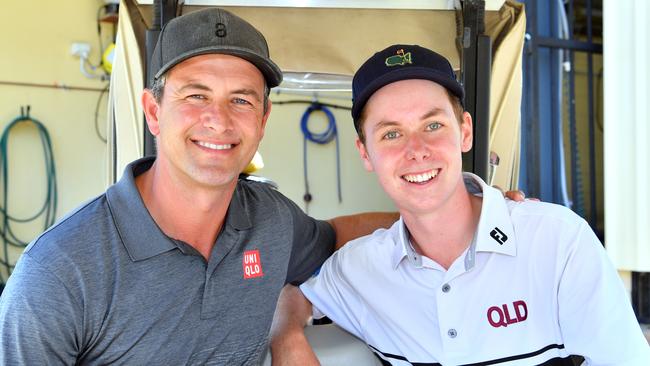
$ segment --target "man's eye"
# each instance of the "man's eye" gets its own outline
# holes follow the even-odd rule
[[[251,103],[245,99],[241,98],[234,98],[234,100],[233,100],[235,104],[250,105]]]
[[[399,133],[395,131],[390,131],[386,133],[383,136],[384,139],[394,139],[398,137],[399,137]]]
[[[442,124],[438,122],[435,122],[428,124],[427,127],[428,130],[436,130],[442,127]]]
[[[189,99],[202,100],[207,99],[204,95],[198,94],[194,94],[190,95],[186,98]]]

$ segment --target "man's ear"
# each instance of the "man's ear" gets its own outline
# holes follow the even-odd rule
[[[473,143],[473,123],[471,115],[465,111],[462,116],[462,122],[460,126],[461,134],[461,151],[464,153],[470,151],[472,147]]]
[[[370,172],[374,171],[374,170],[364,143],[360,141],[361,140],[357,137],[355,141],[357,149],[358,149],[359,153],[364,165],[365,169]]]
[[[141,101],[146,119],[146,122],[149,130],[153,136],[157,136],[160,131],[158,116],[159,109],[160,107],[151,91],[148,89],[144,89],[141,97]]]

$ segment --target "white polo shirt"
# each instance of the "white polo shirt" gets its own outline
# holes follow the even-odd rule
[[[327,316],[340,326],[363,340],[383,359],[394,365],[426,364],[459,365],[547,365],[564,364],[570,355],[582,355],[589,365],[650,365],[650,349],[638,325],[622,283],[602,246],[585,221],[565,207],[534,201],[517,202],[505,200],[499,191],[487,185],[474,174],[465,173],[465,183],[469,191],[483,191],[482,210],[477,231],[470,247],[446,270],[434,261],[415,252],[410,244],[404,224],[401,219],[388,230],[383,229],[349,243],[334,254],[323,266],[318,275],[302,285],[301,290],[314,306],[314,317]]]

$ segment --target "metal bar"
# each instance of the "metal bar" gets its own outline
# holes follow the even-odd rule
[[[485,1],[477,0],[465,0],[463,4],[462,14],[463,24],[462,55],[461,59],[462,81],[465,88],[465,109],[472,115],[474,122],[473,126],[474,146],[471,151],[463,155],[463,170],[474,172],[484,180],[488,180],[489,152],[489,80],[491,58],[491,50],[490,39],[483,34],[485,29],[484,19]]]
[[[464,107],[476,120],[475,109],[475,97],[476,91],[475,87],[476,71],[476,36],[477,32],[476,21],[475,1],[463,1],[462,8],[463,29],[462,42],[461,69],[461,79],[465,90]],[[463,170],[474,172],[474,149],[468,152],[463,154]],[[473,128],[473,133],[476,134],[476,121]],[[478,137],[474,135],[475,140]]]
[[[145,62],[145,76],[146,74],[145,86],[152,86],[148,84],[152,78],[152,71],[149,67],[155,46],[157,42],[160,33],[165,24],[175,17],[178,13],[179,7],[179,1],[182,5],[183,0],[154,0],[154,6],[152,24],[151,29],[147,29],[145,36],[145,49],[146,53]],[[143,123],[143,156],[151,156],[156,155],[155,137],[150,132],[146,123]]]
[[[595,138],[595,123],[593,107],[594,102],[593,85],[593,53],[587,53],[588,65],[588,101],[589,139],[590,143],[589,147],[590,169],[589,178],[590,176],[590,196],[591,204],[590,223],[593,230],[597,233],[600,233],[597,229],[597,221],[598,217],[597,210],[597,203],[596,190],[597,186],[596,175]],[[591,0],[587,0],[587,30],[588,42],[591,43],[593,39],[592,18],[592,4]]]
[[[570,50],[570,63],[571,67],[569,75],[569,127],[570,131],[571,167],[572,176],[571,180],[572,194],[572,209],[583,218],[585,214],[584,209],[584,198],[582,192],[582,185],[581,170],[579,159],[579,149],[577,131],[576,111],[575,102],[575,53],[573,49]],[[574,2],[571,0],[569,4],[568,16],[569,20],[569,36],[572,41],[574,37],[574,18],[575,14],[574,9]]]
[[[150,67],[153,53],[159,35],[162,27],[161,22],[162,16],[160,10],[164,0],[155,0],[152,13],[152,26],[145,31],[145,54],[144,71],[145,78],[144,83],[144,87],[151,87],[152,71]],[[155,147],[155,139],[148,129],[145,116],[143,114],[143,156],[152,156],[156,154]]]
[[[541,197],[542,191],[542,183],[540,178],[539,169],[541,165],[540,160],[540,142],[539,144],[540,129],[539,100],[539,87],[540,83],[539,76],[539,49],[535,40],[539,37],[539,24],[537,16],[533,17],[533,52],[532,56],[533,82],[531,86],[533,90],[532,103],[533,120],[531,121],[530,138],[529,156],[531,159],[528,165],[530,167],[528,175],[528,180],[531,193],[536,197]],[[535,14],[539,12],[537,0],[533,0],[533,5],[536,9]],[[530,173],[535,168],[534,174]]]
[[[534,166],[534,174],[532,178],[537,180],[536,184],[539,189],[539,198],[547,202],[560,203],[555,196],[555,158],[554,150],[557,144],[553,139],[553,131],[555,123],[552,109],[553,101],[552,78],[558,74],[553,75],[553,69],[557,66],[554,62],[552,49],[538,47],[536,57],[537,67],[536,71],[537,81],[533,87],[538,90],[535,101],[538,119],[537,134],[534,139],[537,145],[534,153],[538,155],[538,165]],[[537,1],[537,35],[554,36],[553,22],[554,18],[551,7],[554,2],[550,1]]]
[[[540,119],[538,97],[539,99],[539,87],[540,83],[539,74],[539,48],[535,41],[538,37],[539,28],[537,15],[539,11],[537,0],[532,0],[532,8],[534,12],[530,18],[532,42],[532,52],[530,57],[532,72],[532,84],[528,86],[531,88],[531,101],[530,106],[532,118],[529,122],[528,139],[529,146],[527,150],[528,176],[527,187],[530,191],[530,195],[537,197],[541,197],[542,190],[538,170],[540,166],[540,144],[539,140],[540,132]]]
[[[579,164],[578,142],[576,117],[575,96],[575,84],[574,51],[570,51],[570,60],[571,68],[569,74],[569,125],[571,157],[571,167],[572,177],[571,181],[572,197],[572,209],[579,215],[584,217],[584,212],[582,191],[581,182],[581,170]]]
[[[146,74],[145,72],[146,77],[144,82],[146,87],[151,87],[150,81],[153,76],[150,69],[149,65],[151,64],[151,60],[155,46],[157,42],[158,37],[160,33],[160,29],[147,29],[145,33],[145,47],[146,53],[145,58],[146,70]]]
[[[565,205],[566,203],[563,198],[563,179],[565,172],[561,169],[565,166],[559,162],[565,158],[560,154],[563,142],[561,138],[563,117],[562,112],[562,86],[560,82],[562,75],[562,60],[561,56],[564,50],[560,48],[551,48],[549,56],[548,73],[550,75],[549,82],[549,90],[548,101],[550,102],[549,121],[549,131],[548,129],[549,142],[547,150],[549,154],[547,159],[552,171],[551,179],[546,181],[551,184],[550,193],[554,203]],[[560,12],[557,1],[549,1],[550,22],[548,32],[548,34],[554,37],[561,37],[561,25]]]
[[[640,323],[650,323],[650,273],[646,272],[632,272],[632,284],[631,289],[632,305],[637,318]]]
[[[160,33],[162,28],[171,20],[180,14],[184,0],[155,0],[153,15],[152,28],[147,30],[145,34],[145,45],[146,55],[145,76],[146,74],[145,86],[150,86],[149,83],[153,75],[149,67],[152,55]],[[143,156],[152,156],[156,155],[155,137],[151,134],[145,121],[143,125]]]
[[[475,111],[476,115],[474,125],[475,130],[474,141],[474,173],[487,181],[489,170],[489,154],[490,116],[489,112],[490,98],[491,55],[491,41],[489,36],[485,35],[479,35],[477,40],[476,89],[476,96]]]
[[[574,40],[575,24],[575,18],[574,20],[575,15],[574,4],[574,0],[569,0],[568,20],[569,28],[569,37],[572,42]]]
[[[548,77],[548,90],[549,94],[545,98],[550,108],[548,108],[548,127],[545,135],[547,143],[546,146],[545,162],[549,167],[551,173],[545,181],[549,186],[549,193],[553,203],[563,204],[560,193],[561,189],[561,174],[559,161],[562,157],[559,154],[559,149],[558,145],[562,143],[560,139],[560,131],[562,118],[561,107],[561,85],[559,85],[561,68],[561,63],[560,56],[561,49],[553,48],[546,50],[548,53],[548,62],[546,66],[546,70]],[[553,37],[560,37],[559,13],[557,6],[557,1],[548,1],[548,25],[547,34]],[[539,176],[544,176],[541,172]]]
[[[117,125],[115,107],[115,103],[110,103],[108,108],[111,108],[111,112],[113,112],[108,115],[112,116],[110,123],[112,123],[112,146],[109,150],[109,152],[112,152],[112,163],[109,165],[112,165],[112,172],[111,183],[116,183],[118,175],[117,168],[117,153],[118,149],[117,144]]]
[[[76,86],[67,86],[69,85],[54,83],[56,84],[46,84],[38,83],[22,82],[4,81],[0,81],[0,85],[17,86],[25,87],[48,88],[57,89],[67,91],[80,91],[101,92],[105,90],[102,88],[96,88]]]
[[[538,47],[559,48],[570,50],[593,53],[602,54],[603,50],[603,44],[594,44],[591,40],[587,42],[581,41],[571,40],[567,40],[550,37],[545,37],[539,36],[535,38]]]

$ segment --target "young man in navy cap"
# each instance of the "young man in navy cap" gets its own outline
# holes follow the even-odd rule
[[[279,85],[283,74],[270,58],[265,38],[247,22],[224,10],[214,8],[188,13],[169,22],[162,31],[152,58],[153,78],[141,98],[149,129],[156,136],[157,157],[138,160],[129,165],[120,181],[102,195],[80,207],[31,243],[20,259],[0,299],[0,365],[90,364],[165,365],[256,365],[266,351],[268,335],[278,296],[285,282],[302,283],[331,253],[337,238],[340,243],[364,233],[363,226],[373,228],[394,222],[395,215],[368,215],[334,220],[334,225],[308,217],[294,203],[265,184],[239,180],[238,175],[250,161],[262,137],[270,111],[269,88]]]
[[[393,45],[379,52],[364,63],[354,76],[352,117],[358,133],[357,146],[366,169],[375,172],[383,188],[397,206],[402,217],[389,230],[382,229],[347,244],[326,261],[318,275],[297,288],[287,288],[281,300],[271,348],[275,364],[309,364],[316,361],[301,330],[309,317],[327,316],[343,328],[366,342],[385,365],[572,365],[571,355],[583,356],[588,365],[650,365],[650,351],[634,315],[621,282],[606,253],[586,222],[565,207],[545,203],[506,201],[499,192],[471,173],[463,173],[461,155],[472,147],[472,118],[462,107],[463,92],[447,59],[430,50],[415,45]]]

